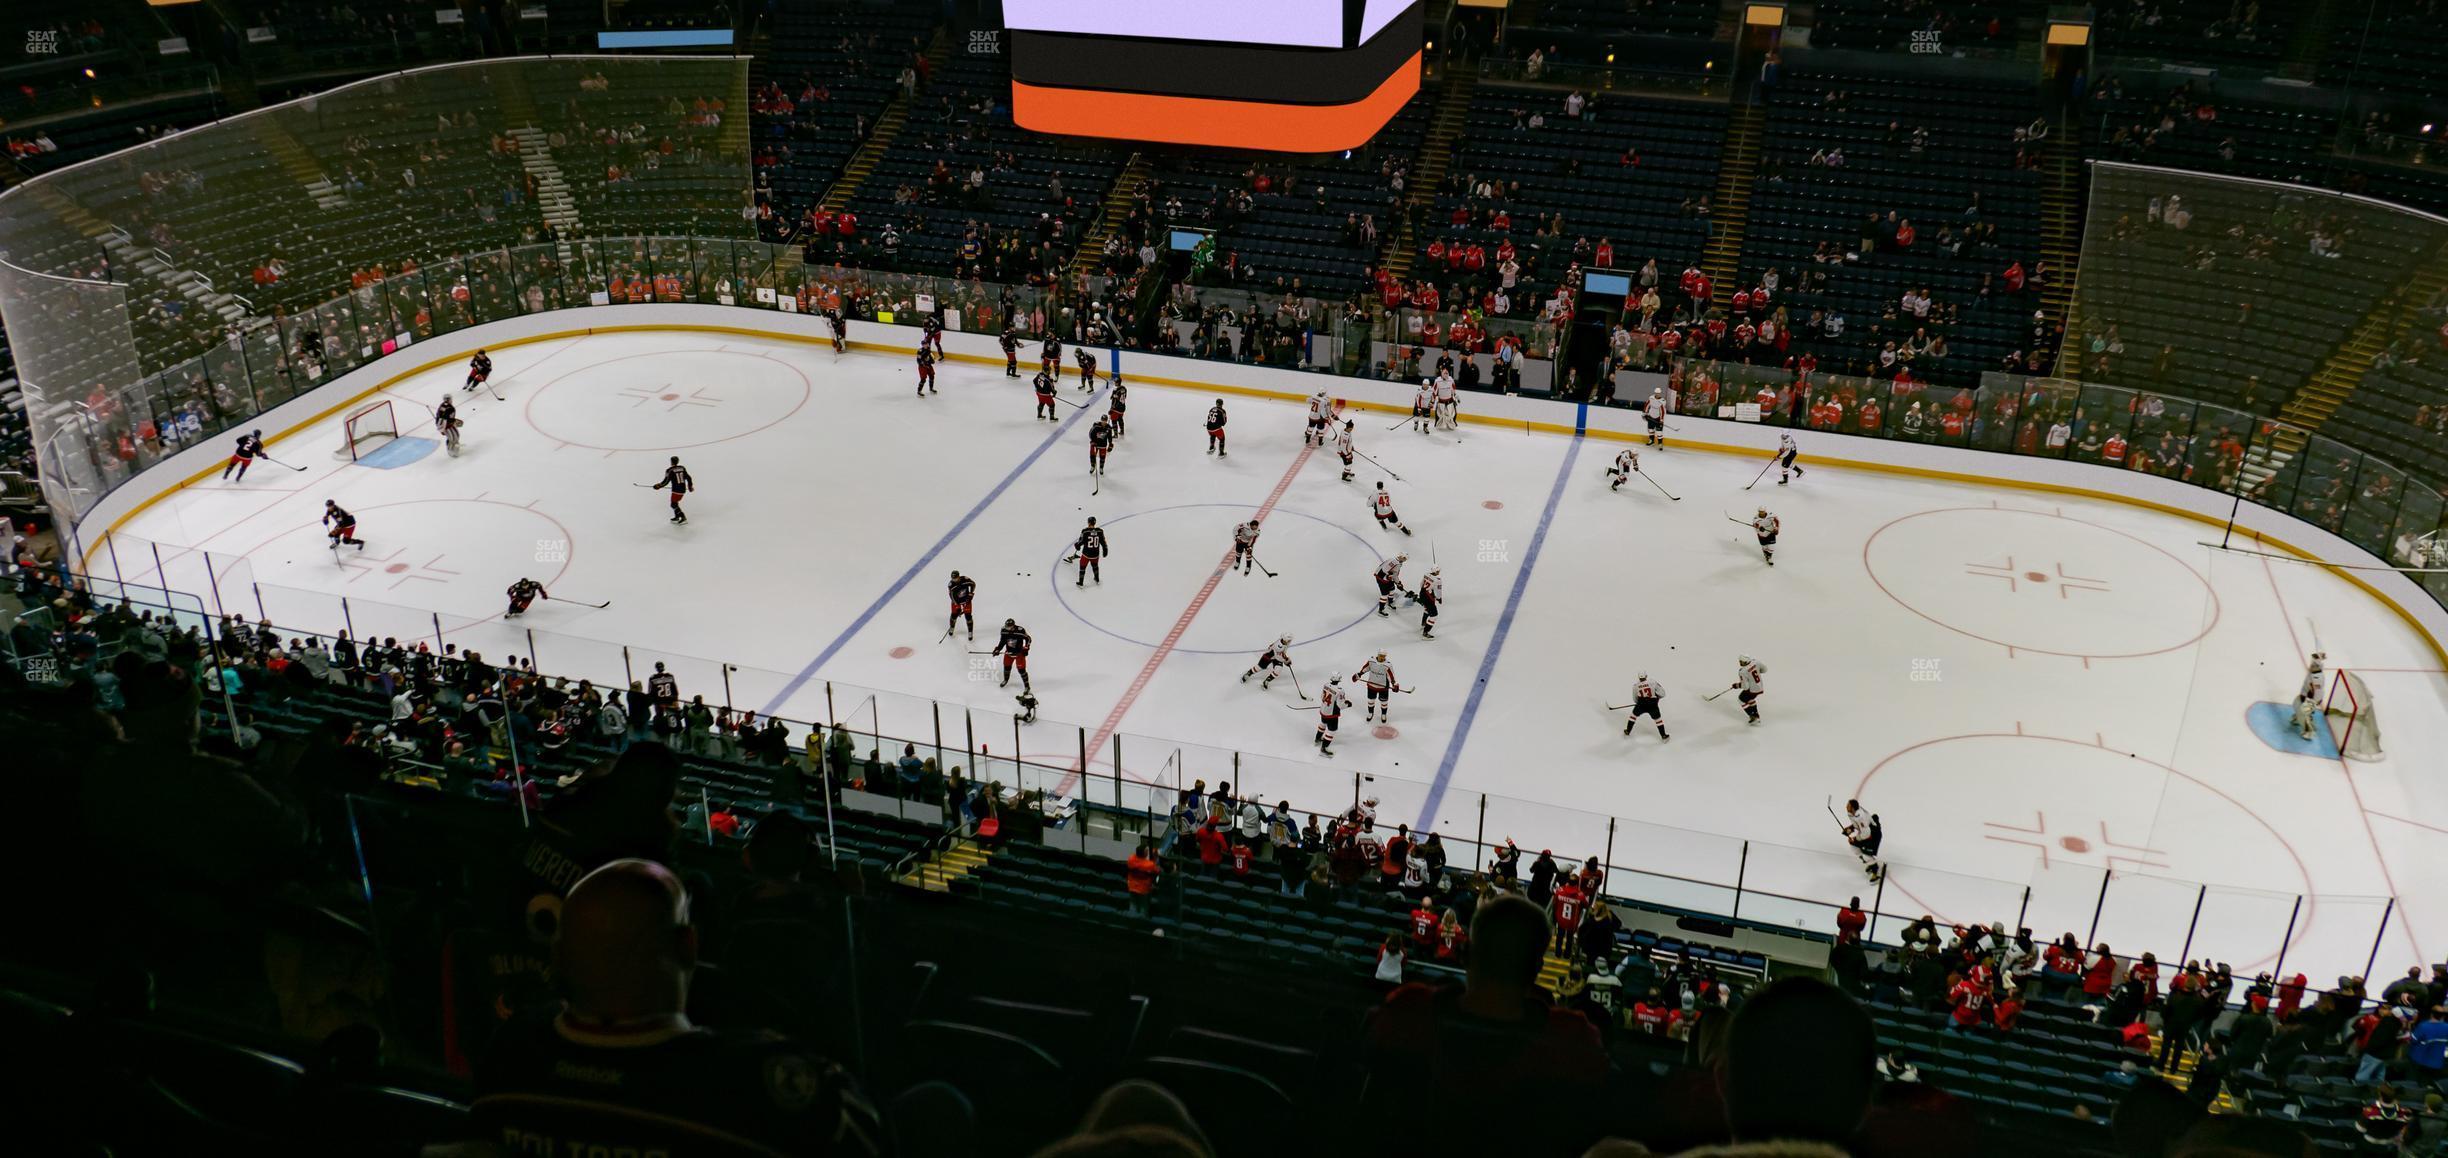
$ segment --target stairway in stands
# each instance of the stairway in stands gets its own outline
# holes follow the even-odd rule
[[[953,839],[946,847],[930,854],[922,852],[914,855],[906,870],[896,876],[897,883],[930,892],[947,893],[953,885],[983,867],[993,855],[985,846],[965,837]]]
[[[2448,291],[2448,246],[2441,247],[2419,266],[2412,278],[2374,306],[2349,337],[2279,411],[2282,420],[2308,430],[2316,430],[2338,410],[2394,336],[2393,330],[2406,320],[2412,310]]]
[[[560,256],[565,265],[570,258],[569,239],[582,224],[565,176],[551,153],[546,132],[529,121],[509,130],[505,134],[517,143],[521,165],[537,182],[539,208],[544,218],[563,239],[560,244]]]
[[[1099,273],[1102,250],[1108,237],[1121,227],[1140,189],[1151,175],[1152,167],[1143,153],[1134,152],[1125,168],[1116,178],[1103,201],[1097,223],[1082,240],[1071,263],[1070,272],[1074,279]]]
[[[1702,267],[1713,286],[1712,302],[1721,306],[1729,304],[1740,272],[1741,253],[1747,233],[1750,195],[1764,154],[1765,111],[1757,104],[1745,104],[1732,111],[1719,163],[1719,178],[1710,202],[1710,236]]]
[[[1447,65],[1435,109],[1422,144],[1407,177],[1408,187],[1401,226],[1393,230],[1380,264],[1398,281],[1406,277],[1416,254],[1419,223],[1433,213],[1439,188],[1452,161],[1453,151],[1467,123],[1470,102],[1477,74]]]
[[[843,174],[828,191],[820,206],[823,210],[837,213],[847,210],[866,179],[873,173],[892,146],[908,119],[911,103],[910,94],[897,95],[878,117],[867,138],[846,163]],[[924,55],[930,63],[930,75],[943,75],[948,64],[951,40],[948,28],[938,27]]]
[[[2082,226],[2082,181],[2085,172],[2081,158],[2079,118],[2070,118],[2054,131],[2049,154],[2050,173],[2042,201],[2042,258],[2052,270],[2050,282],[2042,289],[2042,303],[2050,318],[2063,325],[2070,336],[2076,328],[2070,321],[2077,288]]]
[[[290,178],[306,190],[319,209],[330,210],[345,206],[349,201],[337,184],[331,180],[304,147],[279,121],[280,113],[270,113],[246,118],[256,140]]]

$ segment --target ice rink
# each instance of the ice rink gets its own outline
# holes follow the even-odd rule
[[[2129,504],[1883,472],[1816,468],[1782,488],[1755,458],[1669,448],[1642,461],[1675,502],[1641,479],[1610,492],[1602,470],[1625,443],[1471,425],[1431,437],[1357,410],[1358,478],[1303,442],[1297,404],[1230,395],[1230,455],[1203,455],[1206,392],[1140,384],[1099,494],[1086,473],[1089,410],[1035,420],[1027,387],[987,365],[945,366],[938,396],[915,397],[908,356],[699,332],[553,339],[499,351],[492,392],[460,393],[457,368],[429,371],[387,391],[404,435],[379,467],[337,461],[339,418],[280,441],[242,484],[205,480],[145,509],[94,551],[93,570],[194,592],[290,629],[434,640],[613,684],[667,662],[690,693],[798,721],[840,719],[1004,779],[1104,801],[1198,778],[1319,812],[1377,795],[1383,819],[1615,865],[1610,891],[1715,912],[1771,921],[1829,927],[1831,904],[1873,896],[1824,807],[1856,795],[1883,817],[1892,872],[1879,906],[1890,915],[2014,923],[2258,971],[2278,958],[2323,985],[2374,957],[2388,975],[2448,948],[2448,680],[2427,642],[2385,606],[2328,571],[2201,546],[2217,528]],[[2366,764],[2286,743],[2277,728],[2316,642],[2377,697],[2390,758]],[[1237,682],[1260,648],[1286,632],[1306,691],[1385,650],[1405,687],[1383,728],[1350,711],[1329,760],[1292,686]],[[1031,629],[1040,721],[1018,727],[984,650],[1007,616]],[[1448,600],[1432,640],[1412,606],[1378,617],[1371,570],[1400,550],[1407,582],[1440,567]],[[1642,670],[1665,684],[1670,743],[1612,713]],[[1060,558],[1090,514],[1113,540],[1102,582],[1078,587]],[[978,579],[978,636],[944,638],[945,579],[956,568]],[[1742,652],[1766,665],[1765,723],[1749,727],[1727,687]],[[650,485],[676,453],[702,486],[677,526]],[[316,521],[327,498],[355,512],[367,547],[334,556]],[[1256,514],[1266,574],[1222,571],[1233,525]],[[448,393],[468,423],[462,456],[434,447],[428,408]],[[1784,521],[1773,569],[1738,520],[1764,504]],[[505,622],[503,588],[528,574],[557,597]],[[1382,479],[1414,535],[1376,528],[1364,497]],[[1065,401],[1103,403],[1066,376]]]

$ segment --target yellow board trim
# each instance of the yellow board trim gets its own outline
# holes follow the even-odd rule
[[[2122,503],[2223,528],[2224,521],[2194,511],[2129,495],[2064,484],[1980,476],[1939,469],[1814,455],[1814,466],[1835,467],[2009,489],[2078,496]],[[707,324],[651,323],[594,327],[560,331],[486,344],[485,350],[509,349],[535,343],[608,334],[643,332],[687,332],[714,333],[816,345],[830,345],[830,338],[771,332],[764,329]],[[2390,609],[2427,644],[2442,667],[2448,668],[2448,647],[2406,608],[2355,573],[2327,565],[2327,561],[2289,542],[2255,531],[2255,540],[2317,565]],[[419,363],[266,438],[267,447],[410,378],[459,359],[456,354]],[[1132,375],[1130,382],[1267,400],[1301,402],[1308,396],[1295,393],[1169,377]],[[1460,414],[1460,421],[1487,426],[1627,442],[1646,437],[1630,432],[1576,429],[1567,424]],[[219,466],[211,466],[143,501],[118,518],[82,552],[81,561],[89,574],[92,558],[124,524],[163,499],[217,473]],[[1678,440],[1676,447],[1744,457],[1773,457],[1775,451],[1700,441]],[[852,340],[850,348],[914,355],[918,347]],[[1397,414],[1410,414],[1408,407],[1347,398],[1347,407]],[[998,367],[1004,362],[985,355],[947,354],[944,359]]]

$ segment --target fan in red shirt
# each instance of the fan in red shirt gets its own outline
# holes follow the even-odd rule
[[[2103,999],[2114,986],[2116,974],[2116,962],[2109,948],[2104,942],[2094,949],[2096,955],[2083,974],[2082,988],[2086,998]]]
[[[1574,952],[1577,943],[1575,935],[1587,903],[1587,895],[1575,878],[1567,877],[1553,892],[1550,904],[1554,928],[1554,948],[1557,953],[1568,956]]]
[[[1439,929],[1439,918],[1432,908],[1423,903],[1412,910],[1409,915],[1411,938],[1421,948],[1431,947],[1436,941]]]
[[[1211,816],[1195,833],[1194,838],[1202,865],[1209,876],[1217,875],[1224,860],[1226,840],[1219,831],[1217,819]]]
[[[1228,858],[1231,865],[1233,874],[1236,879],[1246,879],[1251,873],[1254,857],[1253,849],[1250,843],[1236,834],[1230,841],[1228,848]]]
[[[1468,935],[1456,912],[1448,909],[1437,929],[1435,939],[1435,959],[1441,962],[1457,964],[1463,960],[1468,946]]]
[[[1952,1007],[1950,1028],[1961,1030],[1975,1029],[1987,1024],[1990,1014],[1991,993],[1988,987],[1967,979],[1957,983],[1949,996]]]
[[[1633,1027],[1639,1032],[1654,1037],[1664,1037],[1670,1016],[1675,1010],[1665,999],[1659,989],[1653,987],[1645,996],[1634,1004],[1631,1011]]]

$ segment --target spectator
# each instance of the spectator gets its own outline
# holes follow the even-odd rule
[[[2409,1132],[2413,1122],[2413,1114],[2398,1099],[2396,1088],[2383,1084],[2376,1092],[2374,1101],[2363,1109],[2357,1124],[2357,1132],[2365,1152],[2375,1154],[2394,1154]]]
[[[1742,1005],[1729,1024],[1723,1084],[1729,1129],[1736,1142],[1811,1141],[1844,1148],[1861,1124],[1877,1086],[1877,1039],[1868,1015],[1849,997],[1815,978],[1791,977],[1772,983]]]
[[[1590,1118],[1608,1064],[1597,1029],[1578,1013],[1547,1006],[1537,983],[1550,930],[1540,907],[1520,897],[1501,896],[1480,905],[1471,927],[1467,981],[1461,986],[1406,985],[1392,993],[1370,1019],[1365,1052],[1374,1075],[1362,1113],[1367,1120],[1408,1122],[1420,1141],[1405,1151],[1412,1154],[1561,1153],[1588,1144]]]
[[[1221,832],[1219,819],[1211,815],[1201,822],[1193,837],[1202,872],[1206,877],[1213,878],[1220,875],[1227,851],[1225,839]]]
[[[1551,911],[1554,927],[1553,948],[1556,953],[1571,958],[1578,950],[1576,935],[1588,899],[1576,878],[1567,876],[1555,889],[1551,899]]]
[[[1144,917],[1152,917],[1155,884],[1161,872],[1153,842],[1143,840],[1125,862],[1126,884],[1131,909],[1134,914]]]
[[[2408,1033],[2406,1059],[2415,1076],[2417,1082],[2437,1088],[2448,1065],[2448,1006],[2434,1005]]]
[[[699,947],[685,889],[670,870],[648,861],[620,858],[577,881],[564,903],[554,944],[554,971],[567,1000],[551,1019],[504,1029],[478,1069],[474,1116],[494,1133],[550,1140],[557,1151],[578,1138],[623,1149],[662,1150],[709,1127],[779,1150],[830,1155],[871,1155],[883,1152],[881,1121],[844,1070],[778,1037],[724,1033],[692,1024],[685,1011]]]

